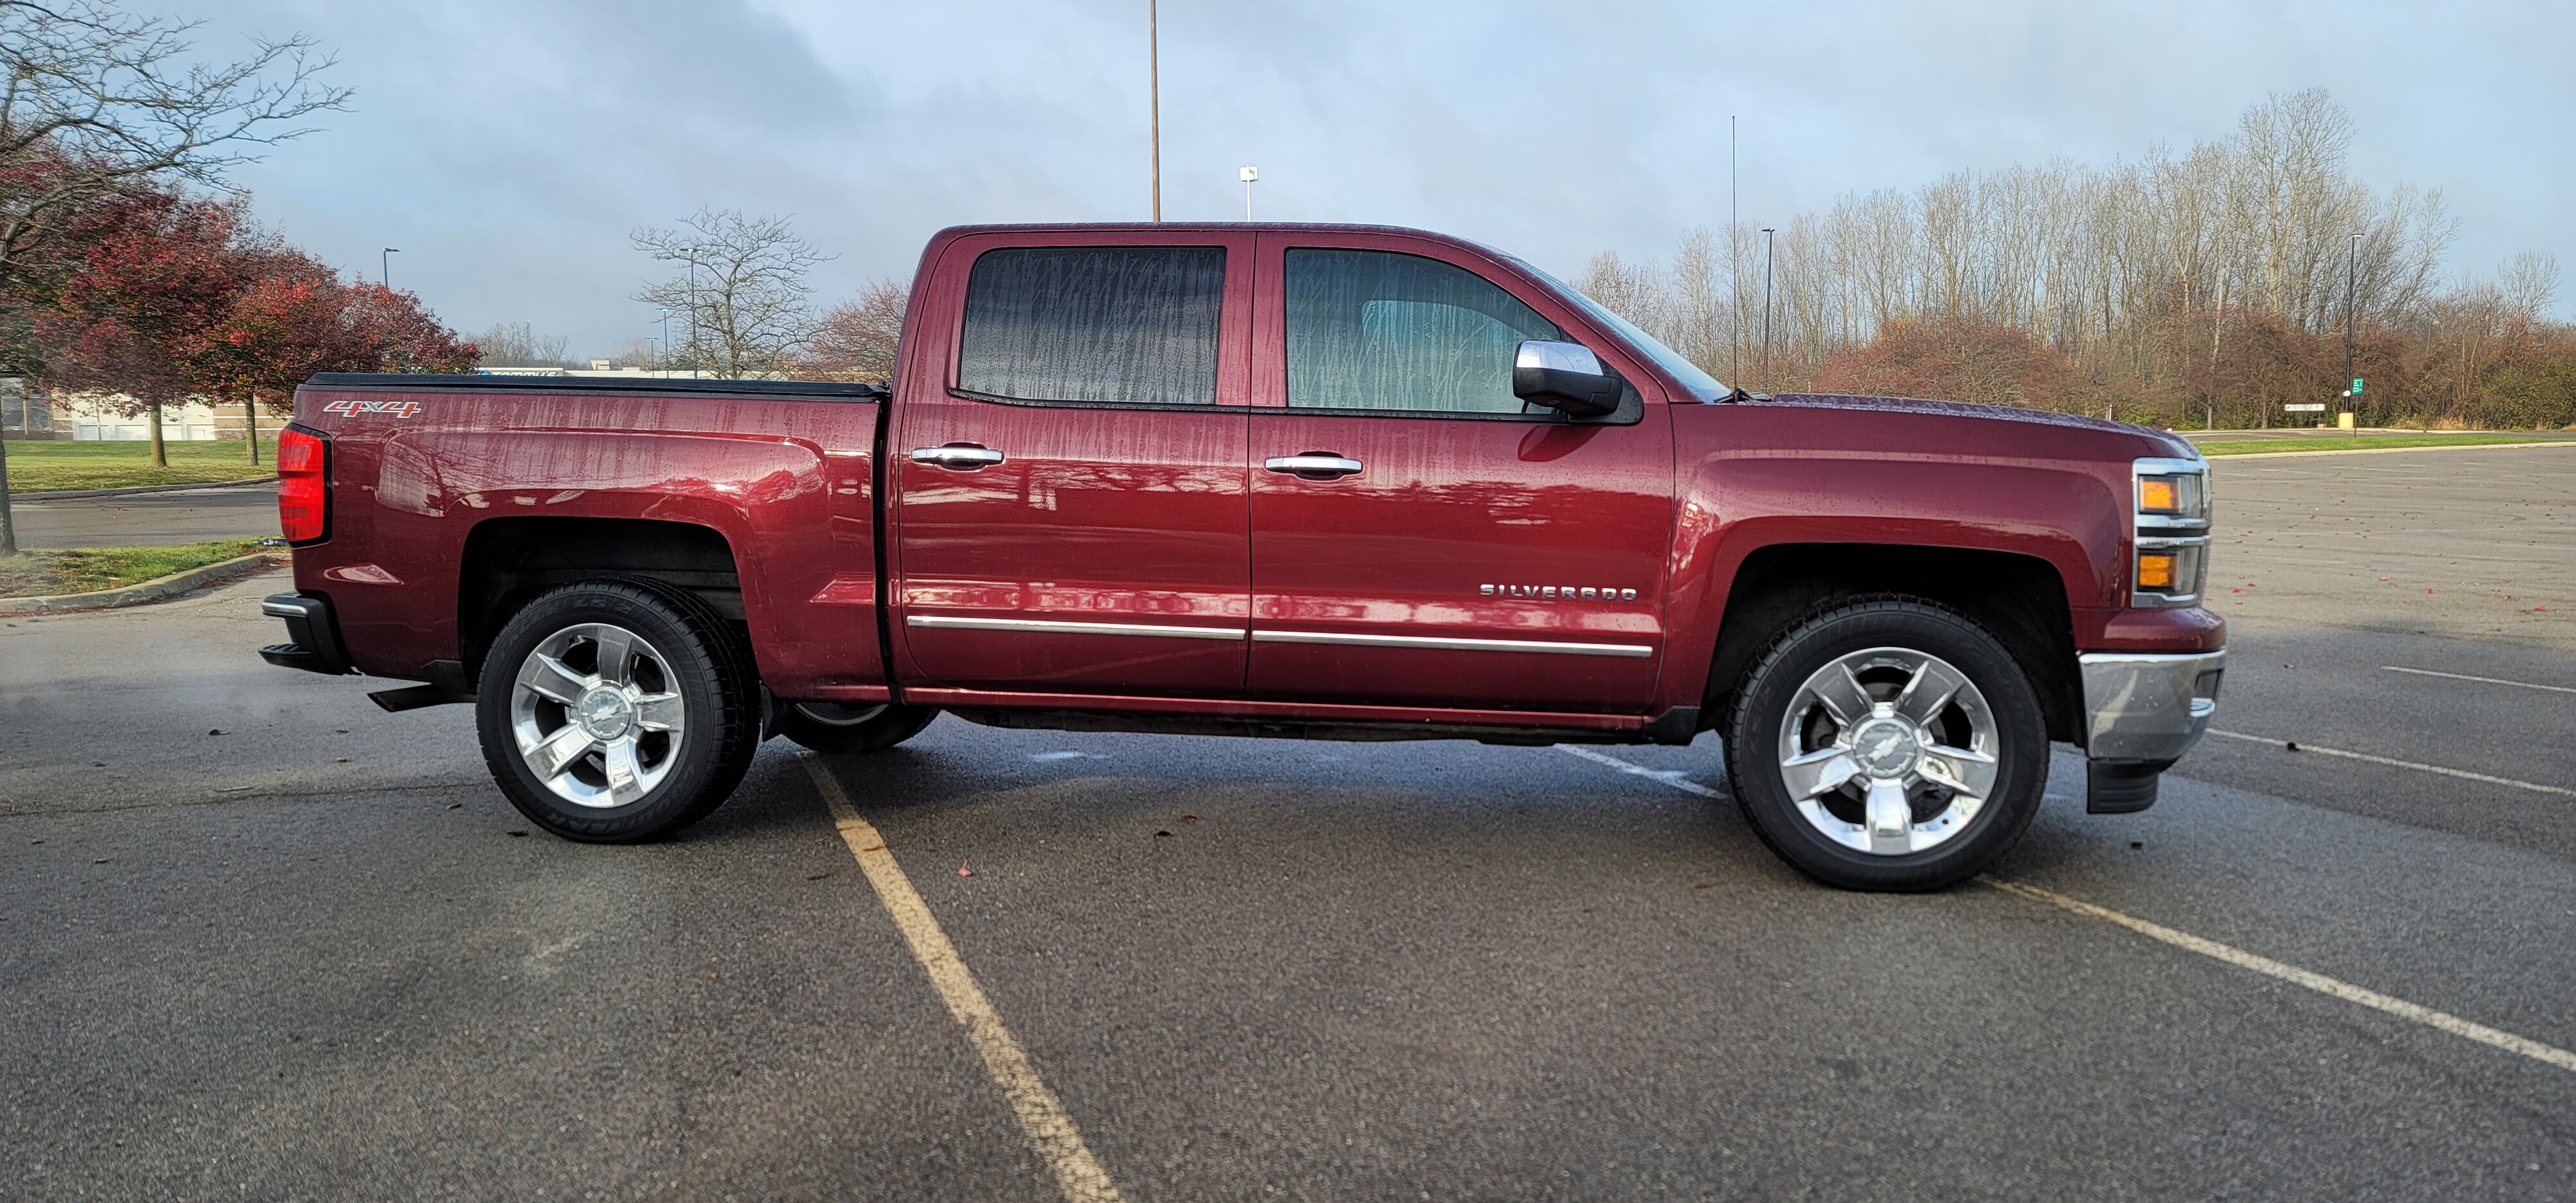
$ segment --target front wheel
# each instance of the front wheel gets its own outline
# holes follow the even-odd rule
[[[487,763],[506,796],[528,819],[561,837],[588,842],[633,842],[668,834],[707,814],[732,791],[751,761],[760,733],[752,671],[725,623],[692,595],[651,582],[616,581],[570,585],[539,595],[512,617],[492,643],[478,682],[477,721]]]
[[[824,753],[880,752],[911,738],[929,725],[940,712],[935,708],[883,703],[853,705],[819,701],[780,700],[776,723],[779,733],[805,748]]]
[[[1915,601],[1881,600],[1850,605],[1816,616],[1777,642],[1739,688],[1725,738],[1733,791],[1758,836],[1789,863],[1827,884],[1863,890],[1917,891],[1943,888],[1980,872],[2015,842],[2035,815],[2045,785],[2048,751],[2037,695],[2007,649],[1982,627],[1952,611]]]

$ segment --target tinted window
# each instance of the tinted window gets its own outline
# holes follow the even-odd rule
[[[1216,247],[1045,247],[997,249],[980,255],[969,274],[958,383],[963,390],[1013,399],[1136,404],[1214,404],[1218,334],[1226,251]]]
[[[1519,342],[1529,339],[1563,339],[1559,328],[1491,282],[1462,268],[1424,257],[1377,251],[1291,248],[1285,256],[1288,405],[1296,407],[1514,413],[1547,411],[1524,403],[1511,392],[1512,365]]]

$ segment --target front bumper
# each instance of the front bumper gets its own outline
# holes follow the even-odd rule
[[[2123,813],[2146,809],[2155,800],[2158,775],[2188,751],[2201,738],[2214,712],[2226,654],[2221,651],[2179,654],[2087,653],[2079,656],[2086,707],[2086,742],[2089,774],[2088,809],[2095,813]]]

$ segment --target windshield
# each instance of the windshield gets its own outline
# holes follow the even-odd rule
[[[1561,295],[1607,326],[1650,358],[1672,378],[1697,395],[1696,399],[1704,402],[1717,400],[1729,394],[1730,389],[1710,374],[1648,333],[1586,295],[1525,261],[1510,257],[1513,264],[1556,289]]]

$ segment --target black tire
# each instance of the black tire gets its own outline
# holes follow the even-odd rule
[[[740,783],[760,739],[756,673],[731,626],[692,594],[651,580],[614,580],[562,586],[538,596],[513,615],[490,646],[478,682],[477,722],[487,764],[508,799],[528,820],[565,839],[601,843],[639,842],[668,835],[710,813]],[[599,677],[603,640],[582,635],[614,629],[635,637],[619,675],[648,701],[627,708],[627,737],[628,798],[606,774],[614,740],[594,744],[549,785],[521,750],[522,730],[565,738],[567,747],[595,734],[588,727],[566,734],[585,721],[573,708],[519,685],[523,668],[538,675],[539,683],[563,693],[588,668],[591,694],[616,685]],[[575,670],[573,677],[555,677],[530,660],[542,646],[560,650],[555,662]],[[677,718],[677,734],[646,728],[662,718]],[[588,805],[558,791],[600,790]],[[617,702],[604,703],[608,721],[615,722]],[[667,699],[675,695],[679,709],[673,716]]]
[[[779,733],[805,748],[824,753],[861,753],[881,751],[898,745],[924,730],[940,713],[936,708],[889,704],[846,705],[838,703],[779,699],[777,703],[776,721]]]
[[[2012,846],[2035,816],[2045,788],[2050,756],[2038,696],[2002,642],[1972,620],[1932,603],[1889,597],[1844,605],[1802,622],[1773,644],[1737,689],[1724,731],[1730,783],[1745,817],[1766,845],[1790,864],[1826,884],[1848,889],[1899,892],[1945,889],[1982,871]],[[1790,713],[1811,680],[1832,664],[1881,649],[1939,658],[1975,687],[1958,695],[1982,703],[1983,718],[1945,709],[1929,723],[1985,722],[1996,775],[1983,803],[1956,831],[1915,836],[1914,822],[1941,823],[1956,811],[1939,811],[1922,820],[1926,807],[1953,805],[1954,792],[1916,779],[1923,801],[1909,801],[1913,817],[1896,839],[1937,838],[1939,843],[1910,852],[1872,852],[1843,843],[1793,800],[1781,760],[1804,746],[1824,750],[1811,724],[1822,722],[1828,734],[1841,727],[1815,702]],[[1849,806],[1860,785],[1814,794],[1814,810]],[[1861,686],[1874,698],[1885,701],[1886,676]]]

